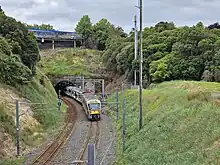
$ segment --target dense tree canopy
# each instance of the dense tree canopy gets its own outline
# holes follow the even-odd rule
[[[116,27],[107,20],[108,19],[103,18],[93,25],[88,15],[84,15],[80,20],[76,26],[75,31],[83,37],[84,41],[84,46],[86,46],[88,48],[95,48],[99,50],[105,50],[108,40],[117,36],[124,37],[126,37],[126,34],[121,27]]]
[[[196,25],[192,27],[175,27],[174,23],[160,22],[153,27],[147,28],[149,27],[144,28],[143,33],[143,55],[144,59],[143,66],[143,77],[148,81],[159,82],[179,79],[190,80],[196,80],[215,81],[220,82],[220,30],[217,23],[211,25],[207,28],[200,22]],[[109,45],[104,53],[104,61],[109,70],[110,69],[123,74],[126,73],[126,75],[133,78],[133,72],[135,68],[139,71],[138,61],[134,61],[134,36],[132,31],[127,39],[118,38],[111,40]]]
[[[143,73],[144,81],[151,82],[159,82],[179,79],[190,80],[196,80],[215,81],[220,82],[220,33],[219,24],[217,23],[205,27],[202,22],[198,22],[195,26],[190,27],[186,26],[182,27],[176,27],[174,23],[161,21],[153,27],[146,27],[143,31]],[[108,19],[103,18],[93,25],[92,24],[88,15],[82,17],[75,30],[83,35],[85,40],[94,46],[98,49],[104,51],[103,59],[107,69],[122,74],[126,74],[129,78],[133,79],[134,68],[135,69],[139,70],[138,60],[134,61],[134,33],[132,32],[127,36],[121,27],[116,27],[107,20]]]
[[[39,25],[35,24],[32,25],[26,24],[24,25],[28,28],[35,28],[41,30],[54,30],[53,26],[49,24],[43,24]]]
[[[186,26],[182,27],[176,27],[174,23],[161,21],[153,27],[145,27],[143,31],[143,73],[144,81],[148,83],[153,82],[158,82],[181,79],[188,80],[200,80],[220,82],[220,27],[218,23],[213,24],[205,27],[202,22],[198,22],[195,26],[190,27]],[[124,32],[122,28],[114,25],[106,19],[103,18],[93,25],[88,15],[84,15],[78,23],[75,29],[78,34],[81,34],[84,40],[84,45],[88,48],[95,48],[99,50],[103,50],[103,59],[107,69],[121,74],[125,74],[128,78],[133,79],[134,69],[139,70],[139,60],[134,61],[134,33],[132,32],[128,35]],[[15,79],[21,80],[28,79],[35,74],[36,62],[40,60],[39,52],[35,38],[33,35],[28,33],[27,27],[33,27],[41,29],[53,29],[53,26],[44,24],[40,25],[25,25],[12,18],[5,15],[3,11],[0,11],[0,33],[1,37],[0,40],[1,68],[0,72],[3,73],[3,65],[7,70],[7,62],[16,64],[17,71],[13,73],[13,69],[8,68],[8,72],[15,75]],[[0,79],[8,80],[11,83],[8,76],[4,76]]]
[[[88,46],[88,42],[89,38],[93,35],[92,34],[93,29],[91,21],[88,15],[84,15],[80,20],[77,25],[75,29],[76,33],[81,35],[84,40],[84,44],[87,46]]]
[[[28,31],[24,24],[15,20],[14,18],[6,16],[2,10],[0,12],[0,48],[0,81],[9,84],[14,85],[17,83],[22,83],[27,80],[30,80],[33,75],[35,74],[36,68],[36,63],[40,60],[39,51],[35,37],[30,33],[28,33]]]

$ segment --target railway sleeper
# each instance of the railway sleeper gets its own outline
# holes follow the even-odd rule
[[[73,164],[84,163],[88,163],[88,161],[86,160],[76,160],[70,163]]]

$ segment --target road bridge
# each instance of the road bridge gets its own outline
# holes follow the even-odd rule
[[[41,49],[45,49],[52,48],[52,49],[65,47],[74,47],[74,48],[78,47],[82,45],[82,37],[74,32],[70,32],[54,30],[42,30],[34,28],[29,28],[28,31],[33,33],[37,39],[39,48]]]

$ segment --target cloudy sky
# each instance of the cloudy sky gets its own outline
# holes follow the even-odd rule
[[[56,29],[61,30],[73,31],[76,24],[83,15],[88,14],[90,17],[93,23],[95,23],[103,17],[107,18],[111,23],[121,26],[127,32],[129,32],[133,26],[133,18],[136,13],[138,16],[138,9],[134,6],[138,4],[138,0],[0,0],[0,4],[7,15],[14,17],[18,20],[31,24],[39,24],[43,23],[48,24],[52,24]],[[160,21],[173,21],[177,26],[188,25],[192,25],[197,23],[195,22],[202,21],[206,26],[214,22],[217,22],[220,17],[220,1],[218,0],[143,0],[143,20],[144,26],[150,26]]]

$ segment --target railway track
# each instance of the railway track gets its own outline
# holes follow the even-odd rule
[[[66,123],[63,129],[62,130],[51,144],[46,148],[44,152],[39,155],[32,164],[33,165],[44,165],[49,162],[56,153],[61,146],[66,142],[70,135],[73,130],[74,132],[74,128],[77,116],[76,111],[73,111],[75,108],[71,102],[64,98],[61,99],[69,106],[68,109],[66,121]]]
[[[96,145],[94,146],[97,147],[98,145],[100,133],[99,121],[92,122],[90,121],[89,129],[87,135],[85,139],[84,144],[78,157],[78,160],[83,161],[86,149],[87,149],[88,143],[92,143]],[[82,164],[80,163],[76,164],[78,165]]]

